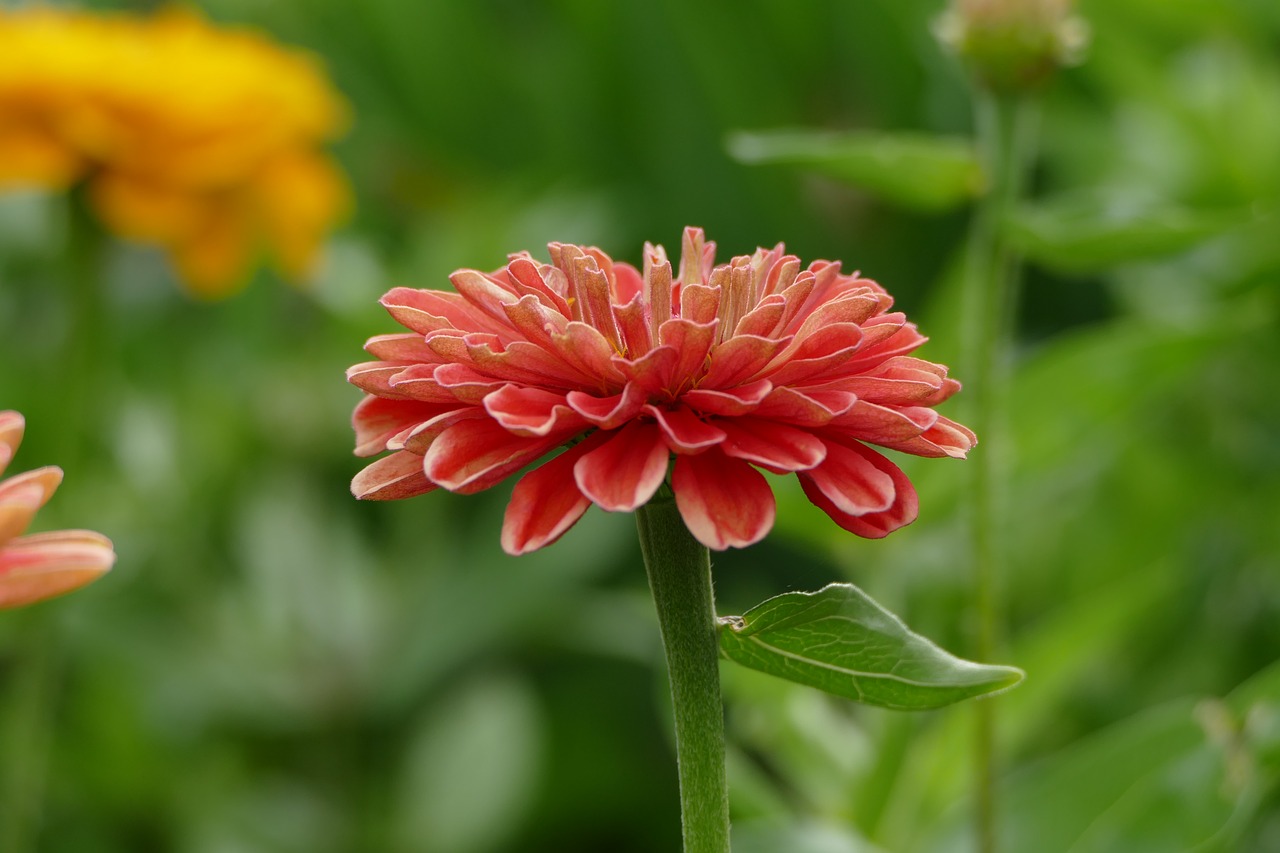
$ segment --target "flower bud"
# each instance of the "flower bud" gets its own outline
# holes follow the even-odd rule
[[[1014,93],[1030,91],[1047,81],[1057,69],[1079,62],[1088,39],[1088,28],[1082,19],[1071,14],[1072,0],[954,0],[936,23],[935,31],[941,42],[959,55],[982,85],[997,93]]]

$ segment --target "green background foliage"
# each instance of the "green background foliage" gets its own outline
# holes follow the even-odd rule
[[[375,300],[390,286],[442,287],[455,267],[496,268],[509,252],[554,240],[591,243],[634,263],[645,239],[675,247],[684,224],[702,225],[726,257],[782,240],[804,259],[839,258],[885,285],[932,339],[920,353],[963,372],[958,290],[969,210],[963,145],[972,132],[968,83],[930,36],[933,0],[421,2],[417,0],[211,0],[200,5],[213,20],[251,24],[320,54],[354,107],[355,125],[337,148],[359,197],[356,217],[332,239],[319,282],[297,292],[263,274],[240,296],[205,305],[181,295],[158,254],[110,241],[90,260],[69,248],[66,198],[0,196],[0,406],[25,412],[29,433],[13,471],[61,463],[68,477],[38,526],[95,528],[115,539],[120,562],[108,577],[74,596],[0,617],[0,821],[38,812],[41,851],[426,851],[430,853],[673,850],[679,816],[661,654],[631,518],[593,511],[553,548],[515,560],[500,553],[497,536],[507,491],[367,505],[350,499],[349,412],[360,395],[341,380],[368,335],[395,330]],[[1094,34],[1087,60],[1045,89],[1031,199],[1003,227],[1027,259],[1009,417],[1012,450],[1003,512],[1005,653],[1029,678],[998,701],[1004,834],[1012,851],[1272,851],[1280,844],[1280,9],[1272,0],[1093,0],[1079,5]],[[736,849],[750,851],[965,851],[971,707],[898,715],[724,664]],[[921,521],[881,542],[852,538],[808,504],[793,480],[775,479],[780,521],[765,543],[713,561],[721,613],[741,613],[774,594],[853,581],[948,651],[970,657],[974,637],[963,551],[964,463],[903,459],[921,494]],[[743,163],[740,133],[861,139],[845,168],[805,146]],[[910,144],[877,160],[866,140]],[[87,311],[91,334],[71,333]]]

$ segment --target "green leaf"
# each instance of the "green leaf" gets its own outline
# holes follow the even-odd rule
[[[963,139],[915,134],[864,132],[826,132],[794,130],[767,132],[738,132],[730,135],[726,145],[731,156],[745,164],[771,164],[801,167],[851,184],[901,206],[928,211],[941,211],[958,205],[980,194],[985,185],[981,167],[971,143]]]
[[[1199,210],[1173,205],[1115,206],[1095,198],[1077,198],[1045,204],[1023,206],[1003,223],[1006,237],[1026,257],[1049,268],[1069,272],[1086,273],[1104,270],[1119,264],[1148,260],[1188,251],[1203,242],[1250,221],[1261,214],[1253,209],[1227,210]]]
[[[769,599],[741,616],[722,617],[718,620],[721,652],[736,663],[863,703],[898,710],[925,710],[1008,689],[1020,682],[1025,674],[1017,668],[973,663],[955,657],[911,630],[898,618],[851,584],[832,584],[815,593],[788,593]]]

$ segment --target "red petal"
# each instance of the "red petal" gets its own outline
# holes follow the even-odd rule
[[[884,444],[892,449],[924,457],[940,457],[965,458],[970,450],[977,444],[977,437],[971,430],[940,415],[936,422],[919,436],[903,442]]]
[[[364,349],[375,357],[384,361],[392,361],[411,362],[415,361],[438,362],[438,357],[426,344],[424,336],[415,332],[378,335],[367,339]]]
[[[463,332],[482,331],[509,336],[510,330],[471,305],[461,294],[432,290],[395,287],[381,298],[381,303],[397,322],[414,331],[423,334],[444,329],[456,329]]]
[[[376,461],[366,467],[353,478],[351,490],[355,498],[367,500],[389,500],[411,497],[431,491],[438,487],[426,477],[423,468],[423,456],[405,451],[401,451]]]
[[[766,478],[745,462],[728,457],[715,449],[697,456],[677,456],[672,476],[672,485],[678,509],[687,527],[697,540],[709,548],[716,550],[750,545],[764,537],[772,527],[776,511],[774,496]]]
[[[741,416],[757,408],[774,388],[768,380],[759,380],[750,384],[719,390],[701,388],[688,391],[681,395],[681,401],[700,413],[728,416]]]
[[[522,388],[512,385],[505,386],[486,395],[483,401],[484,408],[500,424],[510,432],[526,437],[545,436],[554,430],[561,431],[567,428],[585,429],[587,421],[569,407],[563,394],[559,394],[537,388]]]
[[[707,374],[699,383],[700,388],[722,389],[730,387],[758,374],[778,356],[791,342],[791,338],[772,339],[750,335],[736,335],[713,348],[710,353]]]
[[[596,433],[606,437],[598,447],[585,455],[575,464],[574,473],[578,488],[596,504],[608,511],[631,511],[647,502],[665,479],[670,453],[658,428],[652,423],[632,421],[619,431],[611,433]]]
[[[647,404],[644,410],[656,418],[670,448],[678,454],[696,454],[724,440],[726,432],[702,420],[691,410],[681,405],[671,409],[663,409]]]
[[[429,478],[439,486],[456,492],[471,493],[487,489],[515,471],[564,442],[573,435],[573,431],[557,431],[546,437],[532,438],[514,435],[494,420],[485,418],[461,421],[445,429],[431,444],[425,455],[425,470]]]
[[[895,500],[895,484],[893,478],[880,467],[871,461],[871,457],[884,458],[856,442],[845,443],[828,440],[826,457],[821,465],[798,474],[808,493],[812,487],[826,496],[833,507],[843,513],[856,516],[883,511],[891,507]]]
[[[856,396],[847,393],[827,391],[806,393],[789,387],[776,387],[753,413],[758,417],[784,422],[803,427],[817,427],[829,423],[838,415],[846,411],[856,403]]]
[[[728,435],[720,447],[726,455],[741,459],[779,473],[810,469],[822,463],[826,455],[826,447],[823,441],[808,431],[772,421],[746,417],[720,420],[718,424]]]
[[[571,391],[566,396],[568,404],[591,424],[605,430],[615,430],[639,414],[645,404],[646,395],[636,383],[628,382],[621,393],[605,397],[597,397],[581,391]]]
[[[899,468],[883,456],[867,448],[863,448],[866,460],[893,480],[893,504],[886,510],[856,515],[842,512],[830,498],[819,489],[808,476],[808,472],[798,474],[803,490],[810,500],[842,528],[857,535],[867,538],[881,538],[915,520],[918,515],[918,496],[911,482]]]
[[[715,340],[718,321],[712,320],[706,323],[697,323],[683,318],[675,318],[665,323],[659,331],[659,337],[662,347],[673,347],[679,356],[672,370],[672,384],[665,389],[673,394],[689,387],[702,375],[710,349]]]
[[[456,406],[446,407],[413,401],[396,400],[366,395],[356,407],[352,416],[352,423],[355,434],[355,456],[373,456],[385,450],[387,440],[414,425],[428,420]]]
[[[541,548],[554,542],[578,520],[590,505],[590,500],[579,491],[574,480],[574,464],[593,446],[589,439],[530,471],[517,482],[505,512],[501,538],[502,547],[508,554],[519,555]]]
[[[657,346],[642,357],[637,359],[614,358],[614,363],[618,370],[646,396],[656,396],[664,394],[676,383],[675,370],[679,360],[679,354],[673,346]]]
[[[914,439],[933,426],[940,416],[933,410],[923,407],[899,407],[881,406],[858,399],[850,409],[832,420],[831,427],[860,441],[883,445],[894,445]]]

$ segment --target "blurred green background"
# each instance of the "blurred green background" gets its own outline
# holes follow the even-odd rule
[[[336,148],[357,193],[357,213],[332,239],[315,286],[293,290],[264,272],[242,295],[207,304],[183,296],[158,252],[111,242],[98,275],[94,349],[75,376],[66,371],[72,319],[84,306],[66,250],[67,198],[29,193],[0,196],[0,406],[25,413],[29,435],[11,471],[61,463],[68,477],[38,527],[93,527],[114,538],[120,561],[103,581],[66,599],[0,615],[0,822],[38,814],[40,852],[326,851],[663,851],[677,848],[678,803],[660,646],[630,517],[593,511],[554,547],[518,560],[502,555],[497,538],[509,486],[469,498],[441,493],[384,505],[352,500],[349,412],[361,395],[341,378],[367,336],[397,329],[375,301],[390,286],[443,287],[455,267],[496,268],[509,252],[557,241],[590,243],[634,263],[645,239],[676,247],[684,224],[702,225],[725,258],[782,240],[803,259],[836,258],[884,284],[932,340],[920,353],[964,376],[958,294],[970,205],[920,206],[892,180],[848,182],[805,168],[735,161],[726,142],[733,132],[795,128],[971,136],[971,95],[964,73],[931,36],[938,0],[699,1],[220,0],[198,4],[212,20],[250,24],[321,55],[354,109],[354,127]],[[1280,848],[1280,5],[1270,0],[1096,0],[1079,4],[1094,36],[1086,59],[1045,90],[1030,201],[1005,231],[1027,257],[1009,418],[1012,460],[1004,517],[1006,654],[1029,678],[999,702],[1004,837],[1008,851],[1274,851]],[[744,852],[967,851],[971,707],[905,716],[866,708],[724,665],[736,847]],[[850,579],[953,652],[973,654],[969,581],[963,562],[964,463],[901,458],[921,493],[921,521],[880,543],[851,538],[806,502],[793,480],[776,480],[780,521],[765,543],[714,559],[719,611],[738,614],[771,594]]]

